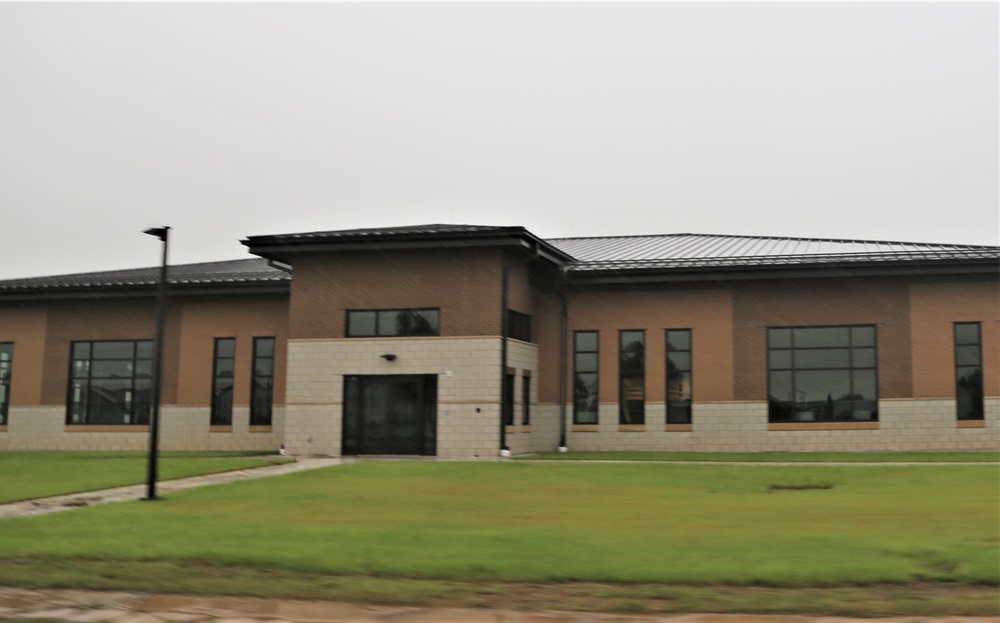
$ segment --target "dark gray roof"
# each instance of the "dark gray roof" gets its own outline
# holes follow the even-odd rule
[[[990,246],[837,239],[691,234],[653,235],[549,239],[550,244],[574,257],[578,261],[569,268],[573,271],[610,271],[632,269],[641,270],[707,267],[757,267],[841,263],[845,264],[951,260],[1000,260],[1000,247]]]
[[[253,249],[300,248],[295,241],[353,245],[359,241],[374,240],[381,247],[385,241],[419,240],[422,248],[451,237],[469,236],[537,243],[549,251],[549,258],[564,263],[571,276],[653,275],[711,274],[720,279],[739,271],[775,269],[890,267],[967,267],[995,272],[1000,266],[1000,247],[994,246],[809,238],[688,234],[538,239],[521,227],[508,227],[436,224],[405,227],[362,229],[252,237],[245,243]],[[287,271],[272,267],[266,258],[249,259],[169,266],[168,280],[174,289],[189,292],[287,292],[292,277]],[[114,292],[153,291],[158,277],[158,266],[138,269],[87,273],[0,281],[0,299],[14,300],[21,297],[61,295],[73,296]]]
[[[168,266],[168,283],[175,288],[189,289],[202,286],[221,287],[236,287],[271,286],[284,284],[286,288],[292,277],[288,272],[270,266],[267,260],[260,258],[245,259],[204,263],[174,265]],[[159,266],[135,269],[4,280],[0,282],[0,296],[25,292],[79,292],[83,290],[155,289],[159,275]]]

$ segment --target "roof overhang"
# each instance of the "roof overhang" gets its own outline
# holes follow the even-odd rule
[[[962,260],[906,261],[897,263],[875,262],[813,263],[798,265],[737,266],[712,265],[674,267],[626,267],[622,266],[601,268],[572,267],[565,272],[565,285],[576,286],[708,282],[720,282],[756,280],[845,278],[917,276],[994,275],[1000,276],[1000,264],[995,260]]]
[[[418,250],[462,249],[496,247],[527,250],[540,258],[561,266],[573,262],[574,258],[532,234],[522,227],[491,228],[487,231],[398,231],[373,235],[369,233],[338,233],[326,236],[321,234],[301,235],[251,236],[241,242],[255,255],[293,265],[295,255],[313,253]]]

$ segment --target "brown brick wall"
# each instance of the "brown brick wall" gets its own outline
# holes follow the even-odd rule
[[[274,404],[283,404],[287,326],[287,297],[221,297],[209,300],[175,298],[169,302],[166,322],[162,382],[162,403],[169,405],[206,406],[210,405],[213,337],[237,337],[235,405],[248,405],[253,337],[276,337]],[[0,309],[0,341],[15,341],[12,393],[13,404],[65,406],[66,400],[71,341],[152,339],[155,328],[155,303],[153,299],[110,298],[106,299],[50,301],[46,307],[6,306]]]
[[[842,279],[789,280],[738,283],[734,286],[735,386],[734,399],[739,400],[767,400],[767,360],[766,331],[767,327],[830,325],[876,325],[879,398],[912,398],[909,302],[908,285],[900,279],[858,278]]]
[[[65,405],[71,342],[81,340],[154,339],[156,315],[155,299],[109,298],[74,301],[54,301],[49,304],[48,321],[45,345],[45,374],[42,391],[42,405]],[[166,320],[162,380],[162,400],[164,404],[175,404],[177,391],[178,353],[178,335],[180,320],[180,302],[175,300],[168,304]]]
[[[981,322],[984,391],[986,396],[1000,397],[1000,284],[993,278],[971,279],[964,281],[945,281],[913,283],[910,287],[910,304],[912,316],[911,336],[913,351],[913,374],[914,398],[955,398],[955,382],[953,322]]]
[[[345,337],[345,310],[437,307],[441,314],[441,335],[446,337],[500,335],[501,269],[504,255],[497,249],[466,250],[369,252],[301,255],[293,260],[294,271],[290,315],[290,338],[297,339]]]
[[[177,405],[210,405],[213,367],[214,337],[236,338],[236,355],[234,377],[234,406],[249,405],[252,369],[253,337],[275,337],[275,370],[273,404],[284,404],[285,389],[288,301],[287,297],[271,298],[256,297],[225,300],[193,300],[185,303],[181,311],[180,359],[183,363],[179,370]]]
[[[645,329],[646,352],[645,399],[650,402],[662,402],[665,398],[665,329],[693,329],[693,389],[695,400],[706,401],[731,400],[733,395],[732,372],[732,305],[730,292],[726,289],[690,287],[649,287],[645,288],[604,288],[590,291],[569,293],[568,385],[572,383],[572,333],[579,330],[599,330],[599,393],[601,403],[618,403],[618,343],[620,330]],[[540,362],[539,399],[544,402],[558,402],[559,348],[559,305],[556,297],[546,298],[541,308],[540,322],[547,334],[540,344]]]
[[[13,342],[13,366],[11,372],[11,391],[10,400],[12,406],[41,404],[42,386],[44,374],[44,351],[47,310],[43,307],[19,306],[0,307],[0,342]]]

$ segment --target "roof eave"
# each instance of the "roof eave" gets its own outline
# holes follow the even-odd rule
[[[593,285],[649,283],[717,282],[730,281],[817,278],[852,278],[859,277],[1000,274],[1000,265],[994,260],[965,260],[947,261],[938,260],[923,262],[916,261],[893,263],[878,262],[858,263],[764,266],[714,266],[671,268],[625,268],[586,270],[569,270],[566,274],[568,285]]]
[[[351,236],[328,239],[277,237],[251,237],[241,242],[254,254],[264,258],[291,264],[293,256],[304,253],[380,251],[504,247],[514,247],[532,250],[539,256],[558,265],[563,265],[574,261],[573,257],[521,228],[511,228],[509,232],[469,232],[372,236]]]
[[[0,291],[0,303],[49,300],[127,298],[154,298],[156,294],[156,284],[114,284],[86,286],[73,285],[19,288]],[[290,291],[290,279],[277,280],[186,283],[169,283],[167,295],[200,296],[241,295],[287,295]]]

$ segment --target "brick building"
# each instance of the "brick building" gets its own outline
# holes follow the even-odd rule
[[[178,449],[286,449],[293,454],[428,455],[459,458],[496,456],[502,447],[516,454],[567,447],[571,450],[958,450],[1000,449],[1000,247],[685,234],[541,240],[521,227],[431,225],[252,237],[243,242],[257,258],[171,267],[163,368],[161,448]],[[144,449],[147,443],[156,268],[0,281],[0,449]]]

